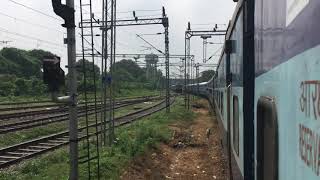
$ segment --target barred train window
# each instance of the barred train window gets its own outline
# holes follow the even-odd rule
[[[239,156],[239,103],[238,98],[239,97],[235,96],[233,98],[233,146],[235,151],[238,156]]]

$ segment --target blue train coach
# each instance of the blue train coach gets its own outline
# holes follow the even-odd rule
[[[224,49],[220,59],[216,75],[208,82],[189,86],[200,86],[200,88],[189,88],[196,94],[204,95],[209,99],[215,110],[223,133],[223,143],[231,163],[233,179],[278,180],[320,180],[320,174],[320,0],[239,0],[233,18],[228,27]]]

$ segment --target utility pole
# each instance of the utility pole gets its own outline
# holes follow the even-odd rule
[[[75,64],[76,62],[76,52],[75,23],[75,19],[74,0],[66,0],[66,5],[62,5],[61,0],[52,0],[53,9],[56,14],[65,20],[65,23],[61,26],[67,28],[67,38],[63,41],[67,44],[68,54],[68,84],[69,94],[68,98],[69,110],[69,138],[70,146],[69,150],[70,156],[70,173],[69,180],[78,180],[78,132],[77,109],[77,91],[76,68]]]
[[[74,180],[78,179],[78,131],[77,108],[77,90],[76,69],[75,65],[76,61],[76,46],[75,29],[75,25],[73,26],[67,27],[67,38],[68,56],[68,60],[69,88],[69,96],[71,97],[71,101],[69,105],[69,126],[70,134],[69,132],[70,150],[70,180]],[[71,8],[74,9],[74,0],[67,0],[66,5]],[[73,19],[73,25],[74,23],[74,17]],[[74,15],[74,10],[73,12],[73,17]]]
[[[134,19],[124,19],[118,20],[114,17],[116,17],[116,8],[115,4],[116,4],[115,0],[110,0],[110,3],[107,3],[108,7],[108,13],[110,17],[109,19],[106,17],[105,21],[93,22],[92,27],[96,28],[100,28],[102,30],[107,31],[111,31],[110,46],[110,52],[104,54],[104,56],[108,56],[111,60],[110,61],[111,73],[112,71],[112,66],[111,62],[114,63],[117,56],[115,49],[115,27],[128,26],[155,25],[163,25],[165,31],[164,36],[165,34],[165,50],[164,57],[167,65],[166,70],[166,98],[167,112],[171,111],[170,110],[170,93],[169,80],[170,82],[169,75],[169,68],[170,63],[169,62],[170,58],[169,49],[169,20],[164,8],[162,8],[162,17],[156,18],[141,18],[137,17],[135,11],[133,13]],[[82,28],[90,28],[89,22],[85,22],[79,25]],[[112,88],[112,84],[115,83],[114,78],[111,82],[111,90]],[[108,47],[107,43],[104,45]],[[101,25],[104,24],[104,26]],[[187,56],[190,57],[192,56]]]
[[[164,6],[162,9],[163,17],[163,25],[165,29],[165,55],[166,73],[166,106],[166,112],[169,113],[170,111],[170,78],[169,69],[170,71],[169,51],[169,25],[168,18],[165,11],[165,10]]]
[[[201,37],[203,40],[203,62],[205,63],[207,59],[206,55],[207,57],[207,46],[208,42],[207,39],[212,37],[209,35],[202,35]]]
[[[200,76],[199,71],[200,64],[198,62],[197,64],[195,64],[196,71],[196,75],[197,87],[197,91],[199,95],[199,81],[200,77],[199,74]]]

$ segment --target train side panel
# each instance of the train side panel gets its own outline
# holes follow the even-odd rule
[[[255,160],[255,175],[256,179],[266,178],[270,179],[293,180],[316,180],[320,179],[320,38],[319,34],[320,30],[320,0],[256,0],[255,47],[256,64],[255,109]]]
[[[242,179],[244,171],[243,146],[243,112],[243,51],[243,14],[242,9],[240,9],[236,18],[235,25],[232,31],[231,38],[229,39],[233,41],[233,51],[230,55],[230,69],[232,77],[231,89],[230,106],[231,140],[231,145],[233,153],[232,166],[233,173],[234,179]]]

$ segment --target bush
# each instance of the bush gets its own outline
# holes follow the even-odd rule
[[[0,82],[0,96],[12,96],[14,94],[15,88],[15,84],[9,81],[10,82]]]

